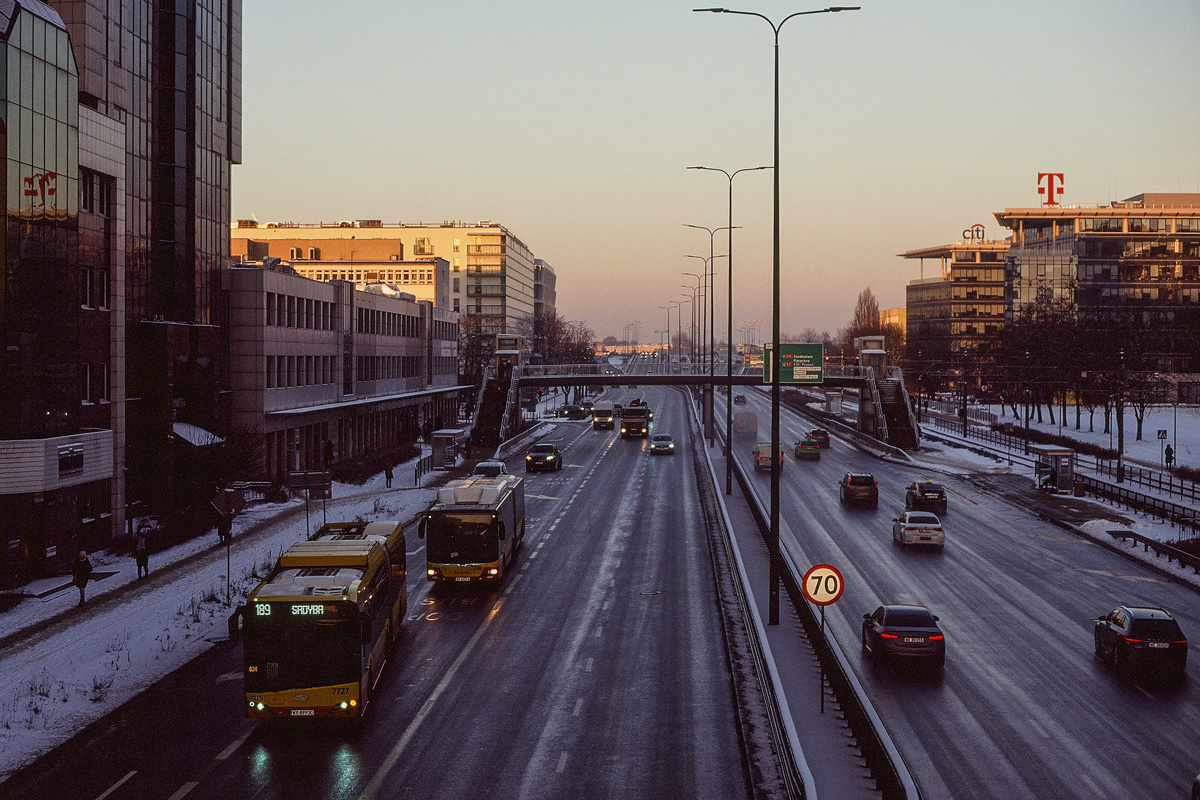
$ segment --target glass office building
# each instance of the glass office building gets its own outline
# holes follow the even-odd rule
[[[997,221],[1014,232],[1005,268],[1006,318],[1009,322],[1048,306],[1069,311],[1084,330],[1098,334],[1097,341],[1117,335],[1128,340],[1119,343],[1129,351],[1137,350],[1137,369],[1176,374],[1200,373],[1200,194],[1144,194],[1103,206],[1046,207],[996,212]]]

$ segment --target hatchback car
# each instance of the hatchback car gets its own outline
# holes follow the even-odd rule
[[[594,402],[590,399],[584,399],[586,400],[581,400],[578,404],[586,413],[591,414],[594,410]]]
[[[534,471],[547,470],[552,471],[561,469],[563,465],[562,455],[558,445],[551,443],[539,443],[534,445],[526,455],[526,471]]]
[[[873,660],[879,661],[885,658],[927,660],[939,669],[944,665],[946,650],[944,635],[937,624],[939,618],[924,607],[911,605],[881,605],[874,612],[863,615],[862,636],[862,649]]]
[[[650,439],[649,449],[651,454],[674,454],[675,450],[675,445],[671,436],[667,434],[654,434]]]
[[[1152,674],[1168,673],[1175,677],[1183,677],[1187,655],[1187,640],[1175,619],[1165,609],[1154,607],[1119,606],[1105,616],[1095,620],[1094,635],[1095,652],[1098,656],[1108,659],[1118,673],[1133,669],[1145,670]]]
[[[472,471],[472,475],[479,476],[493,477],[507,474],[506,463],[498,460],[485,460],[476,464]]]
[[[944,512],[947,508],[947,497],[945,489],[941,484],[930,480],[912,482],[906,489],[905,505],[906,509],[914,509],[922,507],[931,507],[940,509]]]
[[[821,455],[821,447],[818,441],[809,435],[804,438],[796,442],[794,450],[796,459],[815,460],[819,460]]]
[[[877,481],[871,473],[857,473],[847,472],[839,483],[839,500],[843,503],[849,503],[856,502],[869,504],[873,507],[878,507],[878,488]]]
[[[807,435],[817,441],[821,448],[826,449],[830,448],[830,436],[827,430],[818,428],[809,431]]]
[[[772,444],[769,442],[761,442],[757,444],[752,452],[755,460],[755,468],[761,470],[771,470],[771,458]],[[780,456],[780,467],[782,468],[784,459],[781,447]]]
[[[733,399],[733,403],[739,405],[743,405],[747,403],[746,395],[740,394],[736,394]]]
[[[938,517],[932,513],[908,511],[893,519],[893,539],[903,547],[909,545],[926,545],[943,548],[945,541],[943,525]]]

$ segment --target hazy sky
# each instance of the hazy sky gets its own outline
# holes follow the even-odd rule
[[[492,220],[501,223],[556,269],[559,312],[605,336],[639,320],[642,341],[657,341],[668,301],[680,299],[709,247],[709,235],[683,225],[725,226],[729,183],[722,174],[685,170],[690,164],[738,169],[772,162],[772,32],[763,19],[690,11],[701,4],[665,0],[347,0],[257,0],[246,3],[243,36],[243,164],[233,168],[233,217],[312,222],[362,218],[417,222]],[[884,308],[904,305],[904,285],[918,276],[918,264],[895,257],[903,251],[953,242],[972,223],[984,223],[989,238],[1004,238],[991,212],[1038,205],[1037,172],[1064,172],[1063,203],[1102,204],[1143,192],[1200,192],[1200,3],[1195,0],[1009,0],[1005,3],[950,0],[863,1],[862,11],[792,18],[780,32],[781,100],[782,328],[836,331],[850,320],[858,291],[870,286]],[[734,328],[761,319],[759,342],[771,326],[771,172],[741,173],[734,188]],[[759,0],[730,8],[757,11],[777,20],[821,5]],[[717,328],[725,330],[726,259],[717,258]]]

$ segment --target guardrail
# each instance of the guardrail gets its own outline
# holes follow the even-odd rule
[[[1112,484],[1095,478],[1076,474],[1075,479],[1076,491],[1083,490],[1100,497],[1111,500],[1129,509],[1149,515],[1153,515],[1169,521],[1173,528],[1176,524],[1183,530],[1190,529],[1194,535],[1200,532],[1200,511],[1194,508],[1181,505],[1129,489],[1121,485]]]
[[[904,762],[836,641],[827,636],[801,589],[799,571],[786,553],[781,551],[785,568],[780,571],[782,581],[824,668],[829,681],[860,747],[884,800],[919,800],[921,795]],[[740,462],[734,459],[734,473],[755,519],[760,534],[766,542],[769,535],[768,512],[762,506]]]
[[[1110,530],[1106,532],[1114,538],[1119,538],[1123,540],[1131,539],[1136,543],[1142,544],[1145,552],[1153,549],[1157,557],[1165,554],[1168,558],[1168,564],[1177,559],[1182,564],[1191,567],[1196,574],[1200,574],[1200,558],[1178,548],[1166,544],[1129,530]]]
[[[420,480],[423,474],[433,470],[433,456],[431,454],[418,460],[414,468],[414,486],[420,488]]]

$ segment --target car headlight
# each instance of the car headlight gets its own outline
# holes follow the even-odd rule
[[[552,461],[556,458],[555,457],[554,455],[549,455],[545,457],[547,461]]]

